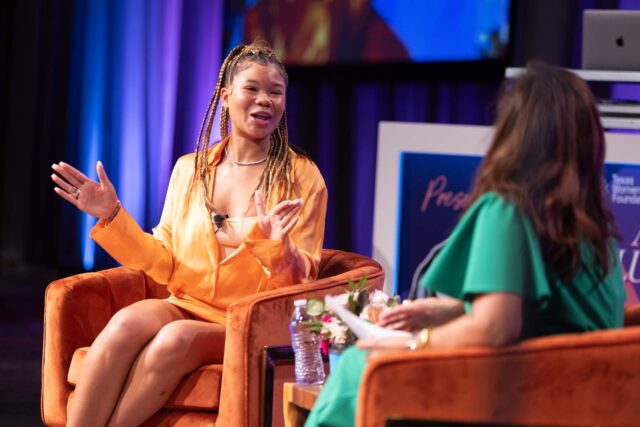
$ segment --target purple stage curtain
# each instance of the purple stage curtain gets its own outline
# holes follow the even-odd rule
[[[159,220],[171,171],[176,158],[194,149],[202,117],[215,86],[221,59],[221,33],[223,2],[203,0],[119,0],[111,2],[100,0],[76,0],[73,26],[70,97],[68,161],[73,162],[92,178],[96,179],[95,162],[102,159],[124,206],[145,230],[149,231]],[[91,270],[96,262],[95,243],[87,236],[96,219],[82,214],[79,236],[84,269]],[[111,262],[99,251],[97,268]]]

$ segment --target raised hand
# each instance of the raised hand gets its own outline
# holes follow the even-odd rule
[[[452,298],[431,298],[433,297],[417,299],[408,304],[404,304],[385,311],[379,316],[378,325],[389,328],[402,330],[413,331],[419,330],[423,328],[440,325],[447,322],[464,313],[464,307],[462,301]]]
[[[98,161],[96,167],[99,183],[89,178],[77,169],[66,163],[62,162],[51,165],[54,172],[51,177],[55,184],[54,191],[60,196],[84,212],[89,214],[95,217],[104,219],[110,216],[118,204],[118,198],[115,190],[107,175],[101,162]]]
[[[265,212],[265,206],[264,195],[260,189],[255,192],[254,198],[258,219],[258,223],[264,235],[268,238],[274,240],[284,240],[299,220],[298,213],[301,210],[303,203],[302,199],[290,200],[285,200],[279,203],[268,212]]]

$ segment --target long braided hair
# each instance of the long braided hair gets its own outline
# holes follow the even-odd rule
[[[230,88],[235,75],[243,64],[250,63],[256,63],[262,65],[275,65],[280,71],[287,85],[288,78],[285,68],[269,45],[265,41],[259,40],[249,45],[238,45],[228,54],[223,63],[220,70],[216,87],[203,120],[197,142],[195,157],[195,171],[189,193],[201,182],[204,187],[204,197],[208,198],[208,184],[209,180],[208,153],[211,132],[213,125],[215,113],[219,104],[222,87]],[[291,174],[291,156],[288,138],[288,131],[285,111],[270,138],[270,146],[266,165],[255,190],[262,190],[268,203],[273,191],[281,191],[280,195],[285,198],[290,198],[292,189]],[[223,106],[220,113],[220,133],[222,140],[229,135],[229,117],[227,108]]]

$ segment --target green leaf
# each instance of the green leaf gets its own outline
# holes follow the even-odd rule
[[[307,303],[307,312],[309,315],[317,317],[320,316],[326,312],[324,302],[316,299],[309,299]]]
[[[303,324],[307,326],[306,330],[310,332],[319,333],[321,332],[323,327],[323,323],[320,321],[304,321]]]
[[[361,289],[363,288],[366,282],[368,276],[365,273],[360,279],[358,283],[358,288]]]

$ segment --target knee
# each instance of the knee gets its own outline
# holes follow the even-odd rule
[[[129,350],[138,351],[149,339],[152,334],[146,330],[144,319],[134,310],[128,307],[119,311],[113,316],[92,347],[97,347],[107,352],[115,354]]]
[[[163,327],[156,335],[149,345],[145,359],[145,364],[150,370],[165,374],[170,371],[181,375],[186,374],[181,367],[186,364],[183,363],[188,357],[192,342],[189,330],[178,322],[173,322]]]

